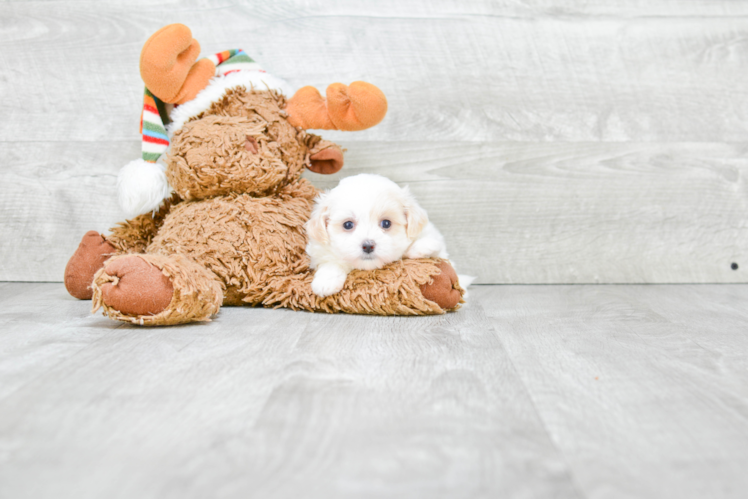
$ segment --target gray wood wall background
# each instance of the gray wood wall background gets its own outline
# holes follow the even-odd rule
[[[360,133],[323,133],[348,149],[346,169],[334,177],[309,176],[319,187],[331,187],[342,176],[363,172],[381,173],[410,186],[445,235],[458,271],[478,276],[478,283],[569,283],[748,282],[748,160],[748,3],[724,0],[634,0],[623,2],[585,0],[409,1],[315,1],[245,2],[223,1],[78,1],[4,1],[0,7],[0,281],[61,281],[65,264],[87,229],[105,230],[122,218],[114,196],[117,170],[139,154],[138,124],[142,90],[138,69],[139,50],[149,35],[163,25],[178,21],[191,27],[205,54],[240,46],[272,72],[296,87],[363,80],[378,84],[389,97],[388,117],[376,128]]]

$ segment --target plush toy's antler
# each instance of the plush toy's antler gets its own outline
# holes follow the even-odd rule
[[[367,82],[357,81],[348,86],[341,83],[334,83],[326,88],[326,101],[314,87],[308,86],[301,88],[288,102],[286,110],[289,116],[288,120],[293,125],[308,129],[333,129],[351,131],[356,131],[369,128],[379,123],[385,116],[387,109],[387,101],[382,91],[375,86]]]
[[[192,36],[190,29],[186,26],[181,24],[171,24],[160,29],[149,38],[142,49],[140,60],[140,68],[141,76],[148,89],[163,102],[180,104],[192,100],[198,92],[207,86],[208,82],[215,74],[215,65],[211,60],[205,59],[195,62],[200,54],[200,45]]]

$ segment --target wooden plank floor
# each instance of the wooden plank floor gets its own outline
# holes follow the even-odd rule
[[[355,496],[438,497],[518,496],[543,497],[608,496],[745,497],[748,493],[748,294],[748,285],[474,286],[469,304],[457,313],[431,318],[376,318],[228,307],[210,324],[151,329],[119,324],[89,313],[89,303],[72,300],[59,283],[0,283],[0,496],[188,496]]]

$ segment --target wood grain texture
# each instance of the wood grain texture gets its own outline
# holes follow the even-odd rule
[[[748,248],[748,200],[746,144],[669,144],[633,143],[520,144],[514,143],[451,144],[350,145],[349,168],[337,176],[366,172],[377,172],[409,185],[446,239],[451,256],[460,271],[477,276],[479,283],[630,283],[746,282],[744,259]],[[309,174],[319,186],[332,187],[336,181]]]
[[[130,141],[120,142],[86,143],[53,142],[43,143],[24,142],[15,144],[0,142],[0,184],[3,191],[0,197],[0,230],[4,236],[0,243],[0,279],[18,281],[62,281],[66,263],[79,244],[83,234],[92,229],[103,233],[116,222],[123,219],[116,198],[116,175],[124,159],[138,157],[140,145]]]
[[[297,86],[363,79],[376,83],[389,95],[389,115],[378,127],[359,133],[328,132],[323,135],[350,148],[342,175],[363,172],[381,173],[411,185],[445,235],[459,270],[478,276],[479,283],[746,282],[746,132],[748,128],[746,89],[748,5],[742,2],[661,0],[625,2],[532,0],[464,3],[453,0],[402,2],[266,2],[176,1],[166,4],[83,0],[75,2],[30,1],[0,3],[0,165],[0,280],[58,281],[82,234],[89,229],[103,231],[121,218],[113,194],[117,169],[138,156],[138,122],[142,90],[137,68],[140,49],[146,37],[167,21],[190,25],[206,53],[241,46],[273,73]],[[331,180],[310,176],[320,186],[331,187]]]
[[[482,287],[478,296],[523,380],[553,440],[562,451],[581,490],[590,497],[744,497],[748,492],[748,479],[744,473],[748,464],[748,347],[745,286],[583,286],[539,287]]]
[[[88,313],[90,303],[69,299],[61,284],[13,284],[8,291],[0,289],[3,318],[13,326],[0,331],[0,387],[11,387],[0,394],[0,496],[361,497],[578,496],[561,455],[551,444],[530,399],[480,307],[433,318],[374,318],[246,308],[227,308],[210,324],[158,329],[131,328]],[[48,304],[32,314],[29,308],[42,302]],[[69,321],[59,328],[60,315]]]
[[[746,282],[748,231],[745,215],[748,211],[746,144],[628,144],[582,143],[578,144],[474,143],[439,144],[428,142],[393,143],[341,142],[348,149],[345,168],[336,176],[307,175],[319,188],[332,188],[340,177],[373,171],[409,185],[445,236],[450,253],[460,272],[478,276],[478,283]],[[104,231],[122,218],[115,199],[116,172],[137,150],[137,144],[125,142],[0,145],[0,156],[7,159],[0,178],[6,192],[0,200],[0,229],[6,237],[0,244],[0,279],[22,281],[61,281],[66,262],[87,230]]]
[[[228,307],[210,324],[148,329],[118,324],[89,313],[90,302],[70,299],[60,284],[5,284],[0,287],[0,478],[0,496],[7,497],[601,497],[745,497],[748,491],[744,470],[748,462],[748,347],[745,285],[597,286],[474,286],[468,304],[456,313],[434,318],[376,318]]]
[[[600,2],[459,2],[450,0],[405,2],[251,2],[247,3],[190,1],[162,4],[88,1],[72,2],[16,2],[0,4],[0,60],[2,69],[1,140],[115,140],[136,138],[142,90],[137,68],[140,48],[149,35],[169,21],[190,25],[205,54],[242,46],[273,73],[288,79],[293,86],[314,85],[322,88],[335,81],[367,80],[379,85],[390,99],[389,115],[381,126],[357,135],[367,140],[576,141],[743,141],[748,130],[745,82],[747,10],[740,2],[696,2],[692,7],[674,1],[636,2],[607,7]]]

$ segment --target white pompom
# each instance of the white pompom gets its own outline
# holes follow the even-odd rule
[[[165,175],[165,165],[157,163],[151,163],[138,159],[127,164],[119,172],[117,181],[118,197],[120,206],[125,213],[126,218],[130,219],[136,216],[157,210],[161,205],[164,199],[170,195],[171,189]]]

